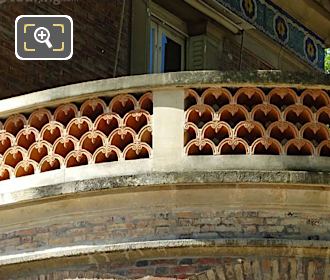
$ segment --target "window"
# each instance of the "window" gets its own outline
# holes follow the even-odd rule
[[[131,74],[160,73],[187,70],[218,69],[221,50],[223,33],[221,29],[205,18],[205,15],[200,13],[183,1],[171,1],[171,7],[164,8],[167,0],[134,0],[132,3],[133,15],[132,13],[131,62]],[[190,12],[194,15],[193,17],[185,15]]]
[[[150,45],[149,62],[148,73],[155,73],[172,72],[184,70],[185,66],[185,44],[186,36],[182,33],[179,32],[177,28],[173,28],[169,23],[161,19],[153,14],[151,22],[150,31]],[[172,14],[171,17],[175,17]]]

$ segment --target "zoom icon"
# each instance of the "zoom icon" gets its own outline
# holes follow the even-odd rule
[[[67,60],[71,58],[73,54],[73,22],[71,16],[61,15],[22,15],[17,17],[15,23],[15,54],[18,59],[23,60]]]

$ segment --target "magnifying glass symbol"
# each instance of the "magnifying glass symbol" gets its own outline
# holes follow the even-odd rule
[[[50,33],[48,29],[44,27],[40,27],[36,29],[34,33],[34,39],[39,43],[45,43],[49,49],[53,47],[49,39],[50,37]]]

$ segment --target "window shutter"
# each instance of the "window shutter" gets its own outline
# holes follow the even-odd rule
[[[203,34],[204,35],[199,35],[190,37],[188,41],[187,60],[187,70],[215,70],[219,69],[219,43],[218,43],[207,35]]]
[[[188,70],[200,70],[204,69],[205,61],[205,54],[206,50],[205,35],[200,35],[196,36],[193,36],[189,38],[188,43],[187,66]]]

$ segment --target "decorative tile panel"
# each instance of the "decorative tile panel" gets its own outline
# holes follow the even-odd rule
[[[250,23],[273,39],[293,52],[308,63],[319,70],[323,71],[324,67],[324,60],[325,56],[324,51],[324,42],[315,34],[309,30],[279,7],[275,5],[269,0],[216,0],[221,4]]]
[[[153,106],[152,93],[148,92],[138,98],[131,94],[121,94],[114,97],[110,100],[106,97],[91,99],[87,100],[81,104],[69,103],[61,105],[56,108],[44,108],[36,110],[29,115],[21,114],[12,115],[0,124],[0,180],[14,178],[62,168],[66,168],[83,165],[151,157],[152,149],[152,130],[151,123]]]
[[[185,133],[184,142],[186,155],[223,155],[242,154],[253,155],[262,154],[275,155],[330,156],[330,99],[326,91],[307,89],[298,93],[292,88],[276,88],[263,90],[255,87],[243,87],[241,88],[211,88],[199,90],[190,89],[186,91],[185,102]]]

